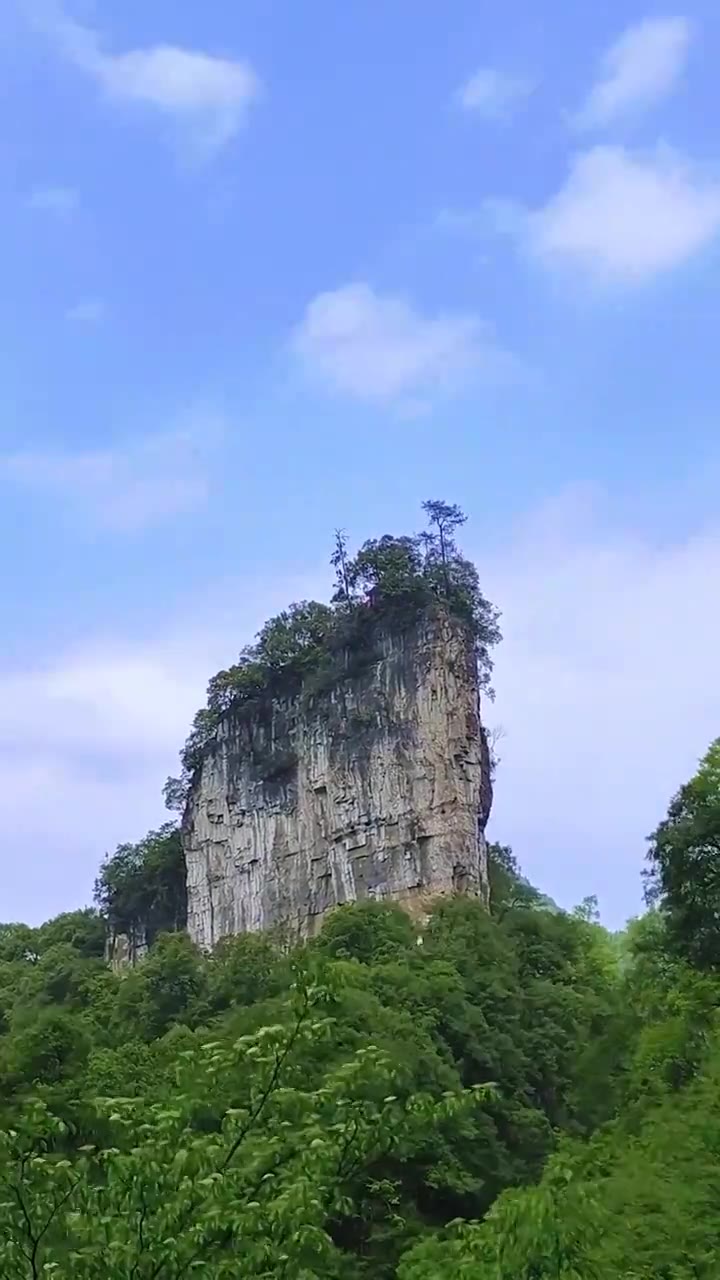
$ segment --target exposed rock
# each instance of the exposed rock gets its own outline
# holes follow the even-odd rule
[[[136,965],[148,951],[148,942],[144,926],[137,924],[126,931],[109,930],[106,941],[105,956],[106,961],[114,971],[119,972]]]
[[[195,779],[182,827],[187,872],[189,934],[202,948],[211,948],[224,935],[282,926],[299,935],[315,933],[325,912],[337,904],[367,898],[398,901],[414,914],[423,916],[432,898],[462,891],[487,896],[487,862],[484,830],[492,799],[487,743],[480,725],[477,671],[472,637],[461,623],[446,618],[424,621],[412,630],[379,638],[379,659],[322,694],[275,701],[251,719],[244,711],[227,713]]]

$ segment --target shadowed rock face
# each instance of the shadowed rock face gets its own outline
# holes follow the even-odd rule
[[[148,942],[144,925],[139,922],[127,931],[119,931],[113,928],[109,930],[106,941],[105,954],[105,960],[115,972],[121,972],[128,968],[134,967],[146,954],[148,949]]]
[[[276,701],[253,718],[230,711],[223,721],[194,782],[182,828],[187,871],[189,935],[203,948],[212,948],[223,935],[283,926],[298,936],[314,933],[328,910],[340,903],[369,899],[396,901],[421,917],[434,896],[465,892],[487,897],[487,860],[484,833],[492,798],[488,752],[480,724],[477,673],[471,636],[460,623],[446,619],[425,621],[410,631],[380,639],[378,661],[323,694]]]

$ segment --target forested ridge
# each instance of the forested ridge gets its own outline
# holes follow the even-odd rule
[[[0,924],[0,1280],[163,1280],[277,1277],[281,1280],[429,1280],[446,1275],[494,1280],[716,1280],[720,1247],[720,738],[670,803],[648,844],[645,877],[647,912],[617,935],[602,928],[593,898],[565,912],[525,879],[508,846],[489,847],[490,904],[463,896],[439,901],[422,927],[395,906],[370,902],[340,907],[329,915],[318,938],[300,944],[272,934],[227,938],[209,955],[201,954],[184,931],[186,905],[181,842],[174,821],[105,859],[96,885],[96,907],[61,915],[37,928]],[[331,605],[294,606],[267,625],[235,666],[213,677],[176,792],[186,787],[195,753],[225,710],[306,681],[344,678],[349,648],[368,661],[376,619],[398,626],[429,608],[451,609],[472,628],[486,685],[498,618],[452,540],[463,514],[444,503],[430,503],[425,534],[368,542],[353,559],[339,535],[335,552],[336,590]],[[136,968],[114,973],[104,959],[108,924],[120,930],[141,920],[151,948]]]

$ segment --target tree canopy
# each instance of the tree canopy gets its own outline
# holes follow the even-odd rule
[[[677,952],[702,968],[717,968],[720,964],[720,737],[710,746],[693,778],[680,788],[670,804],[667,815],[650,838],[646,881],[648,902],[662,904],[670,942]]]
[[[96,909],[67,913],[39,927],[0,925],[0,1277],[4,1280],[128,1280],[178,1280],[189,1276],[300,1280],[434,1280],[448,1274],[486,1280],[715,1280],[719,1251],[720,1042],[715,887],[720,818],[717,803],[717,743],[712,746],[649,841],[649,912],[616,936],[600,925],[594,898],[564,912],[523,877],[510,847],[490,846],[490,911],[471,897],[439,901],[422,930],[397,906],[361,903],[331,912],[317,939],[291,947],[268,934],[227,938],[211,956],[199,953],[181,927],[176,828],[171,824],[107,859],[99,876]],[[103,961],[105,919],[147,911],[150,882],[157,897],[150,950],[136,968],[113,973]]]
[[[105,859],[95,884],[95,901],[101,913],[107,918],[115,932],[132,934],[142,930],[143,942],[150,944],[159,933],[185,928],[187,912],[186,872],[179,828],[170,821],[158,830],[151,831],[140,842],[121,844],[112,856]]]
[[[0,932],[0,1276],[146,1277],[221,1276],[393,1277],[403,1256],[458,1216],[473,1219],[486,1213],[503,1189],[534,1182],[561,1134],[589,1132],[594,1116],[584,1103],[580,1047],[619,1016],[614,972],[604,962],[600,925],[531,907],[532,892],[509,891],[503,912],[494,917],[475,899],[442,902],[422,932],[399,907],[366,902],[332,912],[318,938],[290,949],[267,935],[229,938],[210,956],[200,954],[183,931],[158,933],[145,959],[132,970],[114,973],[103,964],[95,912],[60,918],[36,930],[7,925]],[[155,858],[170,834],[160,832],[106,866],[101,908],[130,883],[142,851]],[[612,1090],[596,1075],[592,1107],[609,1114]],[[505,875],[515,875],[508,852]]]

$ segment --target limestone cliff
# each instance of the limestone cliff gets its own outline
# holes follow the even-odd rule
[[[183,843],[187,868],[188,930],[200,947],[211,948],[223,935],[282,926],[302,936],[316,932],[325,912],[339,903],[369,898],[398,901],[420,916],[434,897],[459,892],[487,894],[487,863],[484,830],[492,799],[487,745],[480,724],[477,672],[472,638],[461,622],[428,618],[406,632],[378,637],[378,660],[323,693],[276,700],[252,717],[246,711],[227,712],[194,780],[183,823]]]
[[[120,929],[110,926],[107,933],[105,952],[105,960],[114,971],[121,972],[130,967],[134,967],[148,952],[148,944],[145,927],[139,922],[126,929]]]

